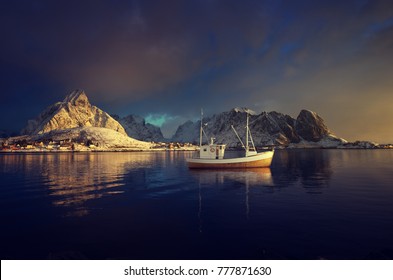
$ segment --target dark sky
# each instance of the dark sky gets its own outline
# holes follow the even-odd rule
[[[248,107],[258,112],[275,110],[296,117],[301,109],[310,109],[320,114],[336,135],[351,140],[373,140],[381,143],[393,141],[393,1],[342,0],[312,1],[299,0],[239,1],[226,0],[142,1],[1,1],[0,16],[0,129],[20,130],[29,118],[33,118],[49,105],[64,98],[72,90],[81,88],[85,90],[91,102],[107,112],[124,116],[132,113],[146,117],[153,122],[163,122],[162,129],[168,137],[180,122],[198,118],[201,106],[208,115],[238,107]]]

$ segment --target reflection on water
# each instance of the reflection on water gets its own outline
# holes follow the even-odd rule
[[[250,187],[260,188],[261,187],[272,187],[274,186],[272,178],[272,174],[270,168],[254,168],[252,169],[215,169],[211,170],[197,169],[190,170],[192,176],[197,179],[199,188],[198,189],[198,209],[199,231],[202,232],[202,211],[203,203],[202,188],[208,188],[225,186],[226,188],[240,187],[244,189],[246,218],[249,219],[250,207]]]
[[[229,182],[240,182],[248,186],[273,186],[272,174],[270,168],[254,168],[252,169],[229,169],[203,170],[191,170],[191,175],[198,179],[198,182],[203,185],[208,185],[223,184]]]
[[[2,224],[0,235],[0,257],[17,258],[74,258],[155,259],[259,259],[266,258],[303,259],[328,258],[332,259],[359,258],[390,258],[393,245],[393,187],[393,151],[290,150],[277,150],[270,169],[228,170],[188,170],[185,159],[193,153],[183,152],[96,153],[0,154],[0,217]]]
[[[297,183],[304,187],[307,193],[319,194],[323,192],[323,188],[327,187],[333,172],[331,166],[331,154],[325,150],[304,150],[300,152],[295,150],[285,150],[275,154],[275,167],[273,175],[275,184],[281,186],[288,186]]]
[[[188,170],[185,166],[185,159],[190,153],[153,153],[67,153],[45,154],[5,154],[0,157],[2,169],[4,173],[20,172],[33,181],[38,181],[49,190],[53,205],[67,208],[66,216],[82,216],[90,213],[89,202],[107,196],[124,194],[126,184],[129,189],[142,189],[147,190],[149,196],[158,198],[169,194],[195,188],[194,184],[181,182],[189,180],[189,174],[200,187],[223,187],[230,188],[242,186],[249,192],[248,187],[270,187],[268,191],[273,192],[277,189],[293,185],[297,183],[301,184],[308,193],[322,193],[322,189],[327,186],[332,173],[330,166],[330,157],[324,153],[306,151],[293,157],[293,151],[281,151],[275,155],[273,172],[270,168],[262,168],[243,170]]]
[[[21,171],[28,176],[38,176],[44,186],[49,189],[49,194],[53,199],[52,203],[56,206],[68,207],[69,211],[66,215],[75,216],[82,216],[88,214],[89,210],[86,205],[88,201],[101,198],[101,197],[119,194],[125,192],[122,188],[125,184],[124,175],[133,170],[142,170],[138,177],[142,176],[144,181],[146,180],[144,169],[158,163],[156,162],[161,159],[165,165],[166,158],[155,153],[63,153],[56,154],[36,154],[14,155],[8,154],[2,157],[3,166],[6,172]]]

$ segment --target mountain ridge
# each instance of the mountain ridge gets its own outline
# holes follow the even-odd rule
[[[257,146],[265,146],[278,145],[283,146],[308,145],[326,147],[334,147],[348,142],[347,141],[334,135],[329,129],[322,118],[313,111],[302,109],[296,119],[288,115],[280,113],[275,111],[249,114],[250,123],[249,126],[253,136],[254,142]],[[205,133],[215,138],[217,142],[225,143],[230,147],[239,147],[239,142],[231,127],[233,124],[240,136],[245,134],[246,114],[252,110],[244,108],[234,108],[229,111],[219,113],[209,117],[204,118],[203,122],[208,124],[204,128]],[[200,121],[195,122],[187,121],[179,126],[171,140],[173,141],[199,143],[199,133]]]
[[[296,118],[275,111],[258,113],[246,108],[234,108],[230,110],[216,114],[204,118],[204,131],[218,142],[226,143],[230,147],[235,148],[240,146],[238,139],[232,130],[231,125],[235,126],[240,136],[245,134],[246,115],[249,114],[250,121],[249,125],[256,146],[285,146],[289,147],[306,146],[336,147],[348,142],[334,135],[317,113],[306,109],[301,110]],[[29,121],[22,134],[35,135],[44,134],[53,131],[62,131],[70,129],[93,127],[111,129],[121,134],[141,141],[156,142],[163,142],[167,140],[163,136],[160,128],[145,122],[144,118],[131,114],[121,118],[116,115],[110,115],[97,107],[90,104],[86,94],[83,90],[74,90],[61,101],[49,106],[39,116]],[[187,121],[178,127],[170,142],[199,143],[199,133],[200,121]]]

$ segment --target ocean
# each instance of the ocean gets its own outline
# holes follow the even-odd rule
[[[295,149],[276,151],[271,168],[242,170],[188,170],[185,159],[192,156],[192,152],[177,151],[159,152],[45,153],[0,153],[0,259],[290,259],[393,259],[393,150],[361,150]]]

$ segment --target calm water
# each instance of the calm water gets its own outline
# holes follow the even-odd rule
[[[185,160],[193,153],[185,152],[24,154],[0,154],[0,259],[262,259],[393,259],[393,150],[296,150],[291,151],[277,151],[271,169],[258,169],[246,171],[193,171],[186,168]]]

